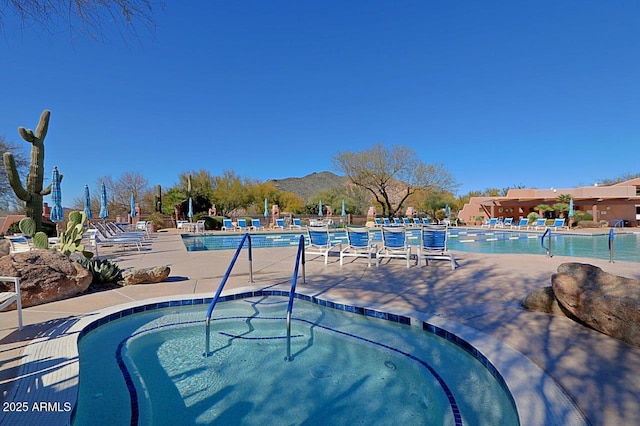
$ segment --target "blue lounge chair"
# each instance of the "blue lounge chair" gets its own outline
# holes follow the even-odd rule
[[[291,229],[302,229],[303,225],[302,227],[301,219],[299,218],[294,218],[292,219],[293,223],[290,226]]]
[[[402,220],[402,224],[407,227],[412,226],[412,223],[410,219],[406,217],[403,217]]]
[[[344,257],[366,257],[368,260],[368,266],[371,266],[371,262],[372,256],[375,256],[377,249],[377,245],[371,243],[371,237],[367,228],[363,227],[359,228],[351,227],[347,227],[347,236],[348,244],[340,252],[340,264],[342,267]]]
[[[251,230],[257,231],[260,230],[264,230],[264,226],[261,225],[260,219],[254,218],[252,218],[251,222],[252,220]]]
[[[495,227],[498,228],[505,228],[509,227],[510,228],[512,227],[513,217],[508,217],[501,221],[499,220]]]
[[[242,231],[245,230],[249,230],[249,225],[248,227],[246,219],[238,219],[236,228]]]
[[[327,265],[330,251],[334,249],[337,245],[333,245],[331,241],[328,226],[309,226],[307,229],[307,244],[305,247],[305,253],[310,254],[319,254],[323,256],[325,265]]]
[[[423,217],[422,220],[422,224],[424,225],[428,225],[430,224],[430,220],[426,217]]]
[[[524,217],[526,218],[520,218],[520,219],[517,225],[513,225],[512,228],[517,229],[522,229],[527,227],[529,222],[528,218]]]
[[[554,229],[552,230],[557,230],[560,228],[564,228],[568,229],[568,228],[565,224],[565,219],[563,218],[555,218],[554,221],[553,225],[549,226]]]
[[[283,218],[278,218],[277,220],[276,218],[276,223],[274,226],[275,228],[284,229],[285,229],[285,222]]]
[[[374,218],[375,225],[376,227],[380,227],[384,224],[383,223],[381,219],[376,217],[377,218]]]
[[[481,228],[492,228],[496,226],[498,221],[498,218],[489,218],[482,226],[481,224]]]
[[[423,224],[419,217],[413,217],[413,226],[415,226],[417,227],[422,225]]]
[[[400,225],[402,225],[402,221],[398,217],[394,217],[393,220],[393,224],[397,226]]]
[[[376,254],[376,266],[379,266],[381,258],[402,258],[406,259],[406,265],[408,269],[410,267],[411,247],[407,244],[406,231],[405,227],[389,226],[382,226],[382,247]]]
[[[428,264],[429,259],[436,260],[447,260],[451,262],[451,268],[453,271],[456,267],[456,262],[452,253],[447,250],[447,227],[443,225],[430,225],[422,228],[420,237],[420,244],[418,248],[417,260],[421,267],[423,266],[420,262],[421,259],[425,259],[425,264]]]
[[[222,231],[232,231],[236,229],[231,219],[224,218],[223,221],[223,225],[221,228]]]
[[[546,218],[538,218],[535,224],[529,225],[528,228],[532,228],[536,230],[542,229],[542,230],[546,229]]]
[[[385,217],[381,219],[383,219],[383,226],[391,226],[392,224],[389,218]]]

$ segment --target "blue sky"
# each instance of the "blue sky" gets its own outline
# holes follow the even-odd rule
[[[458,196],[472,190],[519,185],[541,188],[568,188],[639,171],[640,109],[640,1],[609,2],[578,0],[524,2],[504,1],[208,1],[168,2],[154,14],[158,26],[153,34],[140,27],[138,38],[125,41],[105,25],[102,41],[71,34],[63,22],[49,33],[33,26],[22,28],[14,16],[5,16],[0,40],[1,64],[0,135],[29,149],[16,132],[18,125],[34,129],[43,108],[52,110],[45,160],[47,178],[56,164],[63,174],[63,205],[81,197],[86,182],[97,195],[97,179],[108,174],[117,179],[123,172],[141,172],[152,185],[173,186],[183,171],[206,169],[216,176],[227,169],[255,179],[298,177],[332,168],[332,158],[338,151],[367,149],[375,144],[411,146],[425,163],[442,162],[460,184]]]

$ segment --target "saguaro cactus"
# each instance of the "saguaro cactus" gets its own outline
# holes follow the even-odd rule
[[[51,191],[50,185],[43,189],[44,161],[44,140],[47,133],[50,116],[50,110],[44,110],[41,115],[35,134],[32,130],[19,127],[18,132],[23,139],[31,144],[31,159],[30,166],[26,181],[26,188],[22,185],[12,153],[8,152],[4,153],[3,160],[9,182],[17,197],[26,203],[26,216],[32,218],[35,222],[37,231],[41,230],[43,207],[43,196],[48,195]]]
[[[155,211],[157,212],[161,212],[162,210],[162,194],[161,185],[157,185],[156,187],[155,204]]]

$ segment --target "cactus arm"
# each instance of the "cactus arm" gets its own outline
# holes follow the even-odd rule
[[[22,138],[26,141],[32,143],[35,139],[35,137],[32,131],[23,127],[18,127],[18,132]]]
[[[21,200],[26,201],[30,200],[31,196],[30,194],[23,186],[18,175],[17,169],[13,155],[9,152],[5,152],[3,156],[3,160],[5,169],[7,174],[10,185],[14,191],[17,197]]]

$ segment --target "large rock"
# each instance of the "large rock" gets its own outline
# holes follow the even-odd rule
[[[156,283],[165,281],[168,277],[170,273],[170,266],[157,266],[157,267],[142,269],[136,269],[123,272],[122,276],[125,283],[125,285],[132,285],[144,283]]]
[[[574,320],[578,319],[561,305],[556,298],[552,287],[548,286],[535,291],[527,296],[523,302],[523,306],[525,309],[561,316],[565,316]]]
[[[631,344],[640,346],[640,281],[607,273],[601,269],[592,265],[577,263],[563,263],[558,268],[558,273],[552,276],[552,284],[553,292],[560,305],[584,323],[597,330]]]
[[[87,290],[93,278],[89,271],[68,257],[57,252],[46,250],[36,250],[32,251],[17,253],[0,258],[0,276],[17,276],[21,278],[20,282],[22,306],[27,307],[64,299],[77,295]],[[12,283],[0,283],[0,291],[11,291]]]

